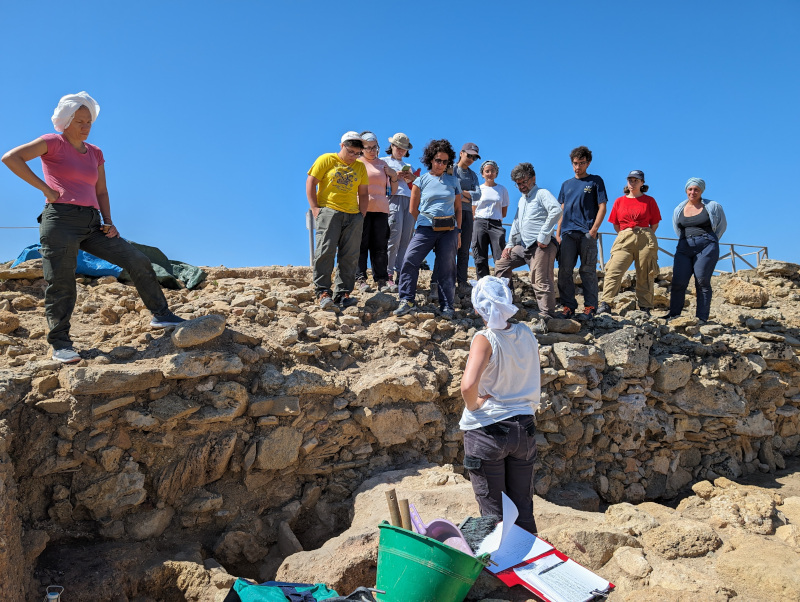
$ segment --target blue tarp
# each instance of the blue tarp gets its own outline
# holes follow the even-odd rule
[[[109,275],[117,277],[123,270],[119,267],[109,262],[96,257],[82,250],[78,250],[76,273],[81,275],[97,277]],[[34,244],[25,248],[20,254],[14,262],[11,267],[15,267],[21,262],[42,257],[39,251],[41,244]]]

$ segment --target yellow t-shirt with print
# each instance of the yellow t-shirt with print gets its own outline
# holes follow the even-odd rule
[[[347,213],[354,214],[359,212],[358,197],[357,193],[359,185],[368,185],[368,176],[364,164],[358,161],[348,165],[341,160],[337,153],[328,153],[320,156],[315,162],[307,174],[319,180],[317,199],[318,205]]]

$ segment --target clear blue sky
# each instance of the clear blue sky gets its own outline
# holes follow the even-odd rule
[[[318,154],[336,150],[343,131],[373,129],[386,149],[386,137],[403,130],[414,144],[411,160],[415,168],[427,140],[448,137],[458,149],[466,140],[478,143],[483,158],[499,162],[501,182],[517,197],[507,174],[521,160],[534,163],[539,185],[557,194],[561,183],[572,175],[568,152],[583,143],[595,152],[589,171],[603,177],[613,199],[620,195],[628,171],[641,168],[665,217],[684,198],[683,185],[690,175],[706,179],[706,197],[723,203],[730,225],[723,242],[768,245],[771,258],[800,262],[798,168],[800,74],[800,4],[797,0],[672,2],[347,2],[196,2],[2,2],[0,80],[1,152],[53,131],[50,116],[60,96],[86,89],[102,107],[89,140],[104,151],[114,222],[125,238],[160,247],[169,257],[200,265],[308,264],[308,239],[304,221],[306,172]],[[0,165],[0,226],[33,226],[44,202],[40,194]],[[0,260],[13,259],[22,247],[39,240],[36,230],[0,230]],[[666,221],[658,233],[675,236]]]

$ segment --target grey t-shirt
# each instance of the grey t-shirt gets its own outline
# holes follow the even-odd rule
[[[456,164],[454,168],[454,174],[458,179],[461,186],[461,190],[469,192],[471,196],[471,200],[466,199],[462,194],[462,210],[471,207],[472,203],[478,201],[481,195],[479,179],[476,173],[470,168],[463,169]]]

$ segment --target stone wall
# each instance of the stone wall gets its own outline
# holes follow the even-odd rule
[[[20,573],[0,586],[21,587],[44,546],[68,546],[77,541],[192,540],[238,574],[269,577],[284,557],[300,549],[314,549],[349,525],[353,490],[378,472],[422,461],[459,464],[463,455],[458,420],[462,406],[459,385],[473,334],[481,324],[460,299],[457,320],[446,322],[427,309],[399,319],[389,315],[397,299],[381,292],[362,296],[359,305],[343,312],[318,310],[306,268],[271,268],[239,280],[234,269],[211,275],[203,291],[170,291],[170,302],[179,314],[198,319],[172,334],[146,331],[147,314],[128,288],[109,278],[81,283],[75,331],[94,347],[77,367],[64,367],[46,359],[41,338],[41,283],[30,279],[2,284],[0,324],[9,324],[0,341],[15,353],[0,356],[0,471],[11,467],[0,475],[0,562],[19,556]],[[543,496],[572,481],[588,481],[607,503],[673,497],[696,481],[782,468],[786,456],[800,454],[800,376],[798,314],[787,298],[799,289],[796,272],[753,274],[716,282],[717,289],[736,292],[735,305],[719,294],[715,324],[700,325],[691,317],[666,323],[624,306],[590,324],[552,319],[539,336],[543,401],[537,415],[537,493]],[[522,308],[516,318],[535,322],[530,289],[521,282]],[[32,543],[23,558],[19,543],[24,536]],[[669,272],[663,273],[658,286],[668,291]],[[39,583],[47,582],[46,567],[40,566]],[[791,263],[772,268],[791,271]]]

